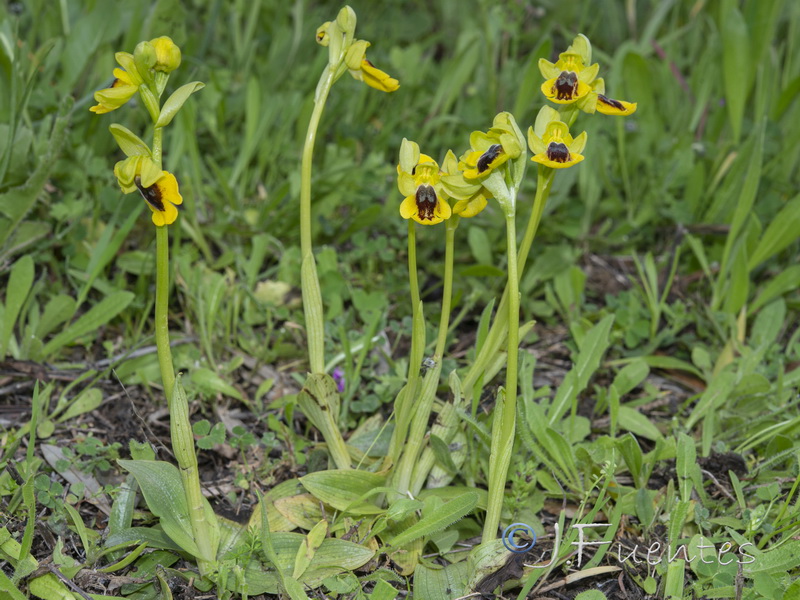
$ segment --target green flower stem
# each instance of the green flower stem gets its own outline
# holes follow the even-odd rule
[[[172,400],[175,377],[170,345],[168,323],[169,266],[168,226],[156,227],[156,290],[155,313],[155,334],[159,363],[164,390],[168,403],[171,404]]]
[[[519,282],[516,240],[515,214],[510,210],[506,215],[508,270],[508,309],[507,360],[505,394],[503,398],[502,414],[493,420],[491,452],[489,463],[488,508],[481,542],[487,542],[496,538],[499,525],[507,474],[510,463],[515,434],[518,366],[519,326]]]
[[[406,442],[406,437],[413,407],[420,376],[420,367],[425,346],[425,328],[422,313],[418,280],[416,254],[416,232],[415,221],[408,219],[408,260],[409,282],[413,319],[411,348],[406,386],[399,392],[395,402],[395,411],[396,425],[392,436],[388,458],[390,463],[394,463],[398,458]]]
[[[323,306],[313,249],[311,227],[311,181],[313,153],[317,131],[327,98],[334,81],[335,70],[329,66],[324,70],[317,87],[314,108],[310,119],[303,150],[301,168],[300,213],[301,250],[303,274],[302,283],[302,291],[309,356],[310,369],[312,373],[324,373],[324,333]]]
[[[404,497],[409,491],[413,471],[423,447],[429,419],[440,377],[442,365],[442,359],[445,348],[451,310],[455,232],[460,218],[454,214],[446,223],[446,246],[442,306],[438,334],[433,358],[435,365],[428,370],[424,378],[411,425],[407,443],[399,463],[396,475],[395,488]],[[410,368],[417,367],[412,364]]]
[[[463,381],[463,389],[464,395],[467,400],[471,399],[475,385],[499,350],[508,330],[508,310],[509,288],[507,284],[496,312],[496,314],[485,341],[468,371]],[[545,167],[540,167],[538,171],[537,189],[533,207],[526,229],[517,254],[516,271],[520,278],[523,273],[532,244],[537,232],[541,219],[553,182],[555,170]]]
[[[193,535],[199,551],[198,564],[202,575],[212,571],[216,553],[214,541],[213,524],[207,521],[201,488],[195,446],[188,410],[188,400],[176,380],[170,346],[168,318],[169,282],[169,241],[168,226],[157,226],[156,231],[156,289],[155,312],[155,336],[160,369],[170,417],[170,433],[173,452],[179,467]],[[162,150],[163,128],[156,127],[153,136],[153,160],[162,170]]]
[[[416,253],[416,232],[415,223],[412,219],[408,219],[408,262],[410,290],[412,306],[412,313],[418,309],[420,302],[420,297],[418,281]]]

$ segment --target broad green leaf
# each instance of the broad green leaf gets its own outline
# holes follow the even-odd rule
[[[575,596],[574,600],[607,600],[607,596],[599,590],[586,590]]]
[[[164,127],[169,124],[188,98],[194,93],[206,86],[203,82],[196,81],[184,85],[177,89],[167,100],[162,107],[156,126],[157,127]]]
[[[201,391],[206,393],[217,394],[217,393],[237,399],[241,401],[242,397],[241,392],[218,375],[212,370],[205,367],[201,367],[191,371],[191,383]]]
[[[42,339],[50,333],[57,327],[71,318],[74,314],[76,306],[75,300],[71,297],[64,294],[59,294],[49,300],[41,317],[36,327],[35,334],[37,338]]]
[[[477,494],[470,492],[440,506],[398,535],[391,539],[390,545],[396,548],[401,547],[417,539],[442,530],[465,516],[477,506],[478,498]]]
[[[469,566],[466,560],[458,563],[451,564],[441,569],[432,569],[421,563],[414,571],[413,589],[416,596],[428,600],[453,600],[464,595],[469,574]]]
[[[162,461],[128,460],[118,460],[120,466],[133,474],[137,481],[150,511],[159,518],[161,526],[166,534],[185,551],[195,556],[199,556],[199,550],[193,538],[186,499],[179,470],[173,464]]]
[[[791,265],[786,268],[767,283],[756,298],[748,308],[748,316],[753,314],[776,298],[793,291],[800,287],[800,265]]]
[[[89,333],[94,331],[111,320],[124,310],[133,299],[135,294],[125,291],[118,291],[108,296],[93,307],[65,330],[47,343],[42,352],[45,357],[49,356],[64,346]]]
[[[80,415],[90,412],[101,405],[103,399],[103,395],[100,389],[96,388],[88,388],[81,392],[78,396],[69,406],[66,410],[56,421],[60,423]]]
[[[649,373],[649,368],[645,360],[639,359],[635,359],[620,370],[615,377],[612,384],[617,390],[622,397],[643,382]]]
[[[618,423],[619,427],[642,437],[655,441],[662,438],[662,434],[652,421],[635,409],[628,406],[619,406]]]
[[[323,502],[337,509],[355,514],[378,514],[384,511],[380,507],[361,500],[375,488],[385,485],[385,477],[370,472],[346,469],[313,472],[301,478],[300,482],[310,493]]]
[[[637,440],[632,434],[629,433],[616,440],[616,444],[637,486],[641,485],[640,476],[642,472],[643,460],[643,455]]]
[[[152,154],[147,144],[131,131],[118,123],[111,124],[109,129],[123,153],[127,156],[151,156]]]
[[[0,342],[0,359],[4,358],[15,325],[21,309],[30,291],[34,276],[34,265],[33,258],[27,254],[15,262],[11,270],[6,291],[5,306],[2,314],[3,318]]]

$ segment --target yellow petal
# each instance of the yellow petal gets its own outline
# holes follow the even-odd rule
[[[584,156],[576,153],[570,153],[570,161],[560,162],[554,161],[548,158],[547,154],[538,154],[532,157],[531,160],[548,167],[556,169],[568,168],[580,162],[584,159]]]
[[[598,94],[597,101],[596,110],[602,114],[611,115],[626,116],[634,113],[637,108],[637,103],[631,103],[624,101],[617,100],[609,98],[602,94]]]
[[[165,171],[162,177],[155,183],[161,191],[161,197],[163,201],[177,205],[181,204],[183,200],[179,190],[177,179],[174,175]]]
[[[416,218],[417,214],[417,209],[416,200],[414,195],[410,195],[404,199],[400,206],[400,212],[401,216],[405,219]]]
[[[459,200],[453,208],[453,212],[462,217],[469,218],[478,214],[487,206],[488,202],[483,194],[478,194],[466,200]]]
[[[391,92],[395,91],[399,88],[399,84],[398,80],[391,77],[386,73],[376,67],[368,60],[364,58],[361,64],[361,68],[364,82],[371,87],[386,92]]]

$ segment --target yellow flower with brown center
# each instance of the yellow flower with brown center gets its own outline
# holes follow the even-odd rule
[[[537,135],[533,127],[529,128],[528,135],[529,146],[534,154],[531,160],[551,168],[566,168],[574,165],[583,160],[584,156],[580,154],[585,147],[587,136],[585,131],[574,139],[570,134],[568,126],[563,122],[555,120],[548,123],[542,136]]]
[[[401,149],[401,158],[397,168],[398,172],[398,189],[405,198],[400,206],[400,214],[405,219],[411,219],[423,225],[435,225],[451,217],[452,211],[443,188],[439,166],[430,156],[419,153],[419,149],[417,144],[404,139]]]
[[[586,66],[582,56],[577,52],[568,51],[559,55],[559,60],[554,64],[544,59],[540,59],[539,64],[540,71],[546,80],[541,87],[543,94],[550,100],[558,104],[571,104],[580,100],[588,95],[591,91],[590,85],[599,72],[599,64]]]
[[[468,180],[483,179],[512,158],[516,158],[520,153],[519,143],[514,134],[499,127],[493,127],[486,133],[479,131],[474,131],[470,136],[470,143],[471,149],[464,154],[459,163],[458,168],[463,171],[464,178]]]
[[[122,68],[115,68],[113,72],[115,79],[110,87],[95,92],[94,97],[98,105],[90,107],[90,111],[99,114],[105,114],[117,109],[129,101],[138,90],[143,81],[136,68],[133,57],[130,53],[119,52],[114,56]]]
[[[171,225],[177,219],[178,213],[176,206],[181,204],[183,200],[179,190],[178,182],[173,174],[159,169],[152,159],[145,156],[135,155],[117,163],[114,168],[114,173],[123,192],[128,193],[138,190],[152,212],[152,221],[157,226]]]

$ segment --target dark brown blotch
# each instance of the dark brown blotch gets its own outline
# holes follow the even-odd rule
[[[161,189],[155,184],[147,188],[142,186],[140,177],[136,176],[134,180],[136,186],[147,203],[155,209],[162,212],[165,210],[162,198]]]
[[[606,96],[598,93],[598,101],[604,104],[612,107],[618,110],[622,111],[626,110],[623,104],[617,100],[609,98]]]
[[[576,73],[571,71],[562,71],[556,80],[554,87],[556,99],[563,100],[572,100],[577,93],[578,89],[578,77]]]
[[[478,173],[482,173],[489,169],[491,163],[498,158],[503,151],[501,144],[494,144],[489,147],[480,157],[477,162],[477,169]]]
[[[563,163],[569,162],[572,159],[568,148],[564,143],[552,142],[548,145],[546,152],[548,159],[554,162]]]
[[[419,218],[423,220],[433,220],[435,217],[435,211],[437,200],[435,189],[430,185],[423,184],[423,185],[418,186],[415,197],[418,211]]]

